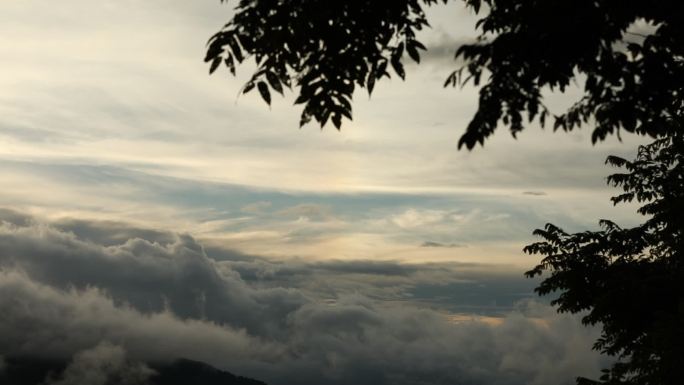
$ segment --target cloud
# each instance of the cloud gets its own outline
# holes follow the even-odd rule
[[[470,322],[457,325],[448,323],[438,313],[427,310],[392,308],[379,311],[362,298],[346,298],[334,307],[302,308],[292,319],[302,325],[301,332],[312,331],[307,339],[324,346],[330,353],[317,359],[329,365],[342,384],[374,380],[378,383],[451,383],[512,384],[519,383],[542,384],[544,380],[554,377],[558,383],[573,383],[571,377],[596,364],[574,359],[581,351],[569,346],[560,346],[555,336],[565,324],[550,313],[545,315],[548,327],[541,327],[524,316],[514,315],[503,319],[500,326],[493,327],[481,322]],[[554,356],[559,360],[574,363],[573,367],[557,368],[549,357]],[[564,337],[585,338],[579,328],[564,331]],[[355,340],[364,342],[362,347],[348,344]],[[525,357],[517,361],[511,359],[516,356]]]
[[[467,44],[474,44],[478,42],[475,36],[468,37],[461,35],[460,37],[456,36],[452,36],[441,30],[432,34],[430,41],[424,42],[427,47],[427,51],[421,53],[421,61],[425,63],[434,65],[439,72],[437,73],[445,79],[449,73],[448,69],[456,69],[463,65],[463,58],[456,59],[455,54],[460,47]]]
[[[79,239],[96,244],[107,246],[113,246],[125,243],[131,239],[143,239],[153,243],[162,244],[166,244],[173,243],[176,239],[176,235],[170,232],[166,231],[133,226],[122,222],[114,221],[90,221],[81,219],[65,218],[53,224],[55,228],[63,232],[77,234]]]
[[[192,236],[115,225],[110,240],[104,230],[93,236],[92,229],[111,224],[81,223],[66,230],[59,222],[47,223],[10,213],[18,224],[3,223],[0,227],[0,309],[0,355],[74,358],[66,377],[52,379],[61,385],[89,376],[97,380],[117,373],[143,375],[146,371],[135,362],[161,362],[183,357],[204,362],[238,374],[260,379],[272,385],[307,384],[442,384],[465,383],[488,385],[546,384],[551,379],[562,384],[573,384],[575,375],[596,375],[604,360],[590,349],[598,331],[582,326],[577,317],[557,314],[550,307],[529,301],[487,318],[474,317],[454,323],[452,299],[439,300],[439,296],[453,290],[467,297],[483,285],[494,293],[511,290],[495,284],[514,276],[502,267],[467,264],[416,264],[370,261],[270,261],[264,258],[212,259]],[[123,241],[122,234],[132,237]]]
[[[211,355],[217,355],[227,362],[249,357],[271,357],[279,354],[278,349],[253,339],[242,330],[196,319],[183,320],[168,310],[144,313],[124,304],[118,305],[102,291],[97,288],[61,290],[36,282],[24,274],[10,271],[0,273],[0,302],[7,313],[0,323],[0,337],[4,355],[35,355],[45,357],[69,357],[78,352],[96,345],[102,341],[108,341],[126,347],[134,359],[157,360],[171,360],[180,354],[215,362]]]
[[[106,231],[120,232],[125,229],[115,227],[116,222],[135,222],[138,229],[146,227],[156,230],[189,232],[209,245],[207,241],[231,239],[231,246],[244,253],[282,257],[298,256],[319,259],[324,249],[326,258],[345,259],[392,258],[444,260],[454,258],[508,258],[519,263],[533,263],[520,259],[519,250],[532,240],[531,231],[552,219],[570,230],[578,230],[594,227],[596,218],[611,217],[625,224],[626,215],[597,209],[594,202],[601,202],[612,211],[609,200],[577,193],[571,198],[561,191],[552,190],[553,199],[529,199],[519,193],[525,189],[506,195],[473,192],[433,195],[384,193],[340,194],[296,193],[160,176],[161,170],[132,170],[126,167],[95,164],[43,161],[38,162],[22,161],[0,161],[0,174],[7,183],[0,196],[7,206],[22,208],[49,216],[71,217],[73,222],[64,226],[84,225],[83,218],[110,220],[108,224],[91,229],[91,237]],[[467,253],[457,250],[433,249],[431,253],[417,247],[426,240],[447,244],[467,244],[470,248]],[[260,213],[246,213],[241,210],[256,202],[271,202],[271,207]],[[582,209],[572,202],[574,198],[590,204]],[[495,249],[497,244],[507,243],[508,250]],[[156,240],[155,235],[149,234],[144,239]],[[126,239],[129,234],[121,234],[120,239]]]
[[[255,214],[259,214],[261,213],[272,206],[272,203],[268,201],[257,201],[259,202],[254,202],[246,205],[241,208],[241,211],[246,213]]]
[[[440,222],[447,217],[448,213],[442,210],[419,210],[411,208],[402,213],[392,217],[392,222],[402,228],[411,228],[420,227]]]
[[[447,248],[451,248],[464,247],[464,245],[455,243],[452,243],[446,244],[438,242],[430,241],[426,241],[421,244],[421,247],[428,247]]]
[[[149,379],[155,372],[143,363],[130,362],[126,357],[126,353],[123,348],[104,341],[93,348],[78,352],[72,361],[58,378],[50,378],[46,381],[46,385],[105,385],[113,383],[120,385],[146,385]]]
[[[307,203],[297,205],[280,210],[276,214],[284,217],[303,218],[319,221],[329,219],[332,214],[331,208],[327,206],[318,204]]]
[[[33,216],[18,211],[5,208],[0,208],[0,220],[4,222],[12,224],[18,226],[28,226],[33,223]]]
[[[129,304],[142,311],[160,311],[168,307],[175,314],[184,318],[207,318],[219,323],[227,323],[254,331],[258,328],[280,330],[271,323],[281,323],[285,315],[305,301],[299,293],[280,288],[267,289],[255,291],[246,286],[236,273],[228,269],[221,269],[218,262],[208,258],[200,245],[189,235],[174,235],[169,243],[159,243],[141,238],[148,233],[157,236],[161,232],[143,231],[136,236],[119,243],[115,243],[124,232],[112,232],[110,238],[101,243],[85,240],[51,226],[43,225],[21,227],[4,224],[0,226],[0,242],[4,251],[0,256],[0,264],[21,269],[35,279],[63,289],[73,286],[81,289],[94,285],[107,291],[115,301]],[[99,226],[80,226],[86,230],[85,235],[92,238],[90,230]]]

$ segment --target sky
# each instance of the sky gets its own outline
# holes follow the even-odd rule
[[[605,178],[612,170],[602,163],[610,153],[630,157],[639,141],[631,137],[591,145],[589,128],[568,134],[531,125],[515,140],[503,129],[474,151],[457,150],[457,141],[476,109],[477,88],[445,89],[442,82],[458,65],[452,58],[458,44],[474,40],[476,17],[460,6],[436,7],[427,12],[433,28],[420,37],[429,50],[420,66],[407,66],[407,80],[382,81],[370,99],[363,91],[354,95],[354,122],[345,121],[341,131],[310,125],[298,128],[299,109],[291,92],[267,106],[256,94],[238,95],[253,66],[244,65],[234,79],[224,70],[210,76],[203,57],[207,39],[231,18],[231,7],[216,0],[102,0],[67,0],[51,6],[36,0],[0,3],[0,176],[0,302],[10,315],[0,322],[0,358],[17,353],[80,357],[87,352],[130,355],[134,360],[171,359],[171,351],[274,384],[300,383],[515,384],[574,383],[575,375],[597,373],[605,359],[588,351],[598,331],[580,325],[578,316],[559,315],[532,292],[536,282],[521,276],[539,260],[520,251],[533,240],[532,231],[550,221],[570,231],[595,229],[600,218],[611,218],[626,226],[638,222],[633,206],[613,207]],[[546,95],[552,110],[561,111],[581,95],[576,87],[565,93]]]

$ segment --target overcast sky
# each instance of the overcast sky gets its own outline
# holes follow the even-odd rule
[[[254,360],[241,363],[247,375],[271,367],[270,379],[286,373],[273,362],[288,362],[287,371],[315,367],[319,363],[286,355],[298,346],[313,358],[317,354],[315,338],[327,339],[326,328],[307,323],[322,322],[320,304],[341,301],[372,330],[368,346],[350,344],[350,351],[371,353],[397,342],[384,334],[380,326],[416,316],[410,311],[365,304],[357,295],[388,303],[414,301],[417,310],[425,305],[456,319],[476,307],[480,324],[486,338],[509,338],[525,326],[533,333],[548,333],[551,323],[568,334],[556,341],[562,354],[590,345],[593,331],[583,331],[575,319],[559,319],[548,309],[534,310],[549,318],[546,329],[511,318],[518,299],[531,297],[532,284],[519,276],[539,258],[521,254],[522,247],[534,240],[530,232],[550,221],[569,230],[594,229],[600,218],[612,218],[625,225],[636,222],[632,206],[613,208],[605,178],[611,170],[602,163],[608,154],[628,155],[634,152],[635,138],[611,139],[592,147],[589,129],[559,134],[531,125],[515,141],[504,129],[475,151],[457,151],[457,141],[476,108],[477,89],[442,89],[443,80],[458,65],[451,60],[459,43],[473,40],[475,17],[457,6],[437,7],[428,12],[433,28],[421,37],[429,49],[421,66],[408,65],[408,79],[380,82],[371,100],[362,91],[354,96],[354,122],[345,122],[341,131],[309,125],[298,129],[299,111],[291,94],[275,99],[270,109],[256,94],[237,96],[252,67],[240,67],[237,79],[222,70],[210,77],[203,58],[206,40],[230,18],[231,9],[217,0],[122,0],[45,2],[24,0],[0,3],[0,176],[5,238],[5,266],[19,267],[22,273],[4,271],[0,287],[22,292],[27,301],[51,301],[55,307],[76,306],[81,295],[111,310],[113,319],[131,319],[153,311],[170,329],[186,327],[182,317],[213,321],[202,325],[210,335],[223,323],[232,327],[222,350],[251,345]],[[89,274],[61,274],[45,267],[54,261],[29,247],[16,249],[25,237],[55,247],[54,239],[63,240],[64,265],[77,268],[83,247],[107,260],[112,247],[132,247],[129,264],[138,256],[157,253],[135,249],[135,239],[177,257],[178,249],[168,249],[187,237],[200,248],[217,286],[197,289],[215,293],[216,306],[242,306],[252,319],[233,319],[220,309],[210,316],[179,307],[169,314],[123,289],[126,274],[107,276],[107,263],[93,262]],[[519,377],[488,377],[478,372],[466,374],[481,383],[543,383],[546,374],[509,361]],[[197,282],[178,287],[172,272],[157,273],[151,261],[148,272],[157,278],[155,292],[171,298]],[[290,331],[310,327],[320,336],[276,337],[282,325],[262,324],[261,316],[288,319]],[[423,336],[437,355],[453,362],[473,352],[435,347],[431,336]],[[506,368],[502,357],[515,354],[491,341],[492,370]],[[572,89],[565,95],[549,95],[548,104],[560,111],[580,95]],[[567,362],[563,373],[572,383],[572,369],[595,370],[598,357],[589,362]],[[387,357],[385,370],[398,370],[409,357]],[[444,378],[461,377],[469,363],[447,370]],[[445,331],[453,343],[461,343],[467,331]],[[103,292],[68,292],[68,286],[102,288]],[[224,298],[225,284],[241,288],[234,298]],[[78,342],[78,349],[93,348],[100,336]],[[134,305],[120,309],[108,295]],[[266,316],[249,307],[274,306]],[[198,358],[212,357],[209,351],[194,354]],[[351,379],[332,371],[329,378]],[[492,326],[511,321],[509,329]],[[451,330],[449,321],[437,329]],[[214,365],[238,368],[215,360]],[[257,290],[281,290],[278,295]],[[101,326],[89,318],[92,330]],[[578,327],[569,331],[563,321]]]
[[[395,79],[381,83],[372,101],[361,91],[355,96],[355,121],[344,125],[342,131],[310,125],[298,130],[299,107],[292,106],[293,96],[275,100],[270,110],[256,95],[236,96],[251,68],[246,65],[235,79],[223,71],[211,77],[202,61],[206,39],[230,18],[231,8],[214,1],[112,1],[96,2],[73,0],[51,8],[39,1],[3,2],[0,27],[1,90],[0,174],[5,182],[0,195],[4,206],[20,207],[53,217],[72,216],[142,222],[207,238],[229,240],[247,252],[318,258],[383,258],[421,260],[477,259],[484,262],[502,259],[528,264],[534,261],[520,256],[520,247],[531,240],[531,230],[549,221],[575,230],[594,226],[599,218],[630,219],[631,209],[612,209],[604,179],[611,170],[602,164],[607,153],[628,154],[634,147],[612,140],[592,148],[587,131],[556,134],[531,126],[516,141],[504,130],[474,152],[457,151],[457,142],[476,106],[476,89],[442,89],[443,80],[457,65],[450,60],[459,42],[472,40],[474,17],[459,7],[439,7],[430,13],[434,28],[422,38],[431,49],[423,66],[410,66],[406,83]],[[445,251],[419,249],[425,241],[466,246]],[[552,97],[551,106],[569,105],[578,93]]]

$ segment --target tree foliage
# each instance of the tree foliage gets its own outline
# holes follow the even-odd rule
[[[601,324],[602,336],[595,344],[595,348],[622,359],[606,372],[600,382],[581,380],[582,384],[680,384],[684,375],[684,217],[684,140],[680,133],[640,147],[636,159],[632,162],[613,156],[608,158],[606,163],[623,168],[628,172],[610,175],[608,182],[623,189],[624,193],[612,198],[615,204],[636,201],[642,204],[638,212],[648,218],[644,223],[633,228],[622,228],[607,219],[600,222],[602,230],[570,234],[551,224],[534,232],[544,240],[526,247],[525,252],[545,256],[540,264],[526,274],[531,277],[546,272],[550,273],[536,290],[541,295],[561,293],[552,303],[563,312],[589,312],[582,318],[585,324]]]
[[[456,55],[466,59],[466,66],[449,77],[450,84],[457,84],[461,72],[467,73],[478,85],[480,77],[486,75],[487,79],[480,91],[479,107],[460,143],[470,148],[492,134],[501,121],[515,134],[523,129],[525,114],[531,122],[537,115],[543,126],[549,110],[542,103],[541,92],[544,88],[564,90],[572,82],[585,78],[583,97],[569,110],[555,117],[553,129],[571,130],[592,119],[595,126],[592,138],[594,142],[620,130],[656,136],[680,131],[684,85],[684,3],[675,0],[650,2],[631,0],[575,0],[571,1],[517,0],[478,0],[468,2],[475,7],[484,2],[490,11],[478,22],[482,43],[462,46]],[[628,33],[628,28],[638,21],[654,26],[654,32],[644,37]]]
[[[570,130],[591,119],[596,124],[592,137],[594,142],[621,130],[656,136],[681,130],[682,96],[684,85],[684,2],[676,0],[643,1],[631,0],[464,0],[465,4],[481,16],[477,25],[480,35],[476,43],[455,47],[456,58],[464,60],[464,65],[447,77],[445,85],[463,85],[470,81],[480,86],[479,107],[458,144],[470,149],[490,136],[499,125],[507,125],[513,135],[523,130],[526,121],[538,120],[543,126],[551,113],[543,103],[542,91],[547,88],[563,90],[574,81],[584,82],[584,95],[572,108],[553,117],[553,129]],[[352,119],[352,94],[358,86],[371,93],[379,80],[393,73],[404,79],[404,55],[417,62],[425,46],[416,39],[417,32],[429,25],[423,8],[449,0],[398,0],[387,2],[368,0],[236,0],[235,16],[209,40],[206,58],[212,72],[224,64],[234,75],[236,66],[253,56],[258,67],[242,91],[246,93],[256,88],[266,102],[270,104],[272,91],[283,93],[284,88],[295,88],[298,95],[295,104],[303,104],[300,126],[314,118],[323,127],[330,119],[339,130],[344,117]],[[653,32],[644,36],[627,31],[636,21],[653,26]]]
[[[330,119],[339,130],[343,117],[351,118],[353,92],[358,85],[372,93],[375,83],[384,76],[389,77],[390,68],[401,78],[406,77],[402,59],[404,52],[417,62],[424,47],[416,38],[416,32],[428,25],[421,3],[432,4],[438,0],[399,0],[388,2],[369,0],[335,1],[319,0],[241,0],[236,8],[236,13],[232,20],[210,39],[205,60],[211,63],[211,73],[223,64],[234,74],[236,66],[252,55],[258,67],[242,91],[247,93],[256,87],[264,100],[271,104],[271,90],[282,94],[284,88],[298,87],[298,97],[294,103],[304,105],[300,125],[306,124],[313,118],[323,127]]]

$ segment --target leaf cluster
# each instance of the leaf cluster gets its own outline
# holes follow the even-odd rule
[[[327,0],[240,0],[234,18],[209,40],[205,61],[209,62],[211,73],[223,64],[234,74],[237,66],[249,57],[254,57],[257,68],[241,92],[247,93],[256,88],[266,103],[270,104],[272,91],[282,94],[285,89],[297,88],[298,96],[294,104],[303,104],[300,126],[314,119],[323,127],[329,120],[339,129],[344,118],[352,119],[352,96],[356,87],[364,88],[371,94],[378,80],[390,76],[390,69],[402,79],[406,76],[402,58],[405,52],[415,62],[420,62],[420,51],[426,47],[416,39],[416,32],[429,25],[422,7],[438,0],[398,0],[390,2],[362,0],[331,1]]]
[[[684,2],[673,0],[647,2],[640,0],[463,0],[465,5],[481,16],[477,24],[480,34],[477,43],[460,46],[455,55],[466,63],[447,77],[445,85],[464,85],[471,82],[481,87],[478,109],[458,144],[469,149],[484,142],[502,123],[515,136],[530,122],[538,120],[542,126],[553,117],[553,129],[571,130],[591,121],[596,124],[591,139],[596,142],[623,130],[655,137],[681,131],[684,96]],[[425,46],[416,39],[416,32],[429,25],[423,8],[446,0],[399,0],[388,2],[368,0],[237,0],[235,16],[209,40],[206,57],[211,73],[224,64],[233,75],[237,66],[249,57],[254,57],[258,68],[244,87],[243,93],[256,89],[267,103],[271,103],[272,93],[294,88],[297,95],[296,104],[303,104],[300,126],[314,119],[323,127],[329,120],[339,129],[344,118],[352,119],[352,96],[356,87],[366,88],[370,95],[378,81],[392,72],[401,78],[405,78],[404,53],[418,63]],[[554,116],[543,103],[542,89],[563,90],[578,79],[583,81],[584,95],[567,111]],[[641,37],[629,30],[637,20],[653,26],[654,32]]]
[[[549,111],[543,104],[540,91],[546,88],[563,91],[572,83],[585,77],[584,94],[578,102],[564,113],[554,116],[553,128],[568,131],[592,120],[595,126],[592,136],[593,142],[605,139],[608,134],[618,134],[622,130],[655,137],[681,131],[684,87],[684,1],[666,0],[652,2],[633,0],[466,0],[478,12],[481,7],[488,9],[477,23],[481,33],[479,43],[461,46],[456,54],[467,63],[448,78],[446,84],[456,85],[471,80],[477,85],[486,77],[480,92],[479,108],[459,143],[470,149],[493,133],[500,122],[508,126],[514,136],[523,129],[523,115],[530,121],[537,117],[543,127]],[[628,30],[637,20],[655,27],[654,33],[644,36],[634,35]]]

